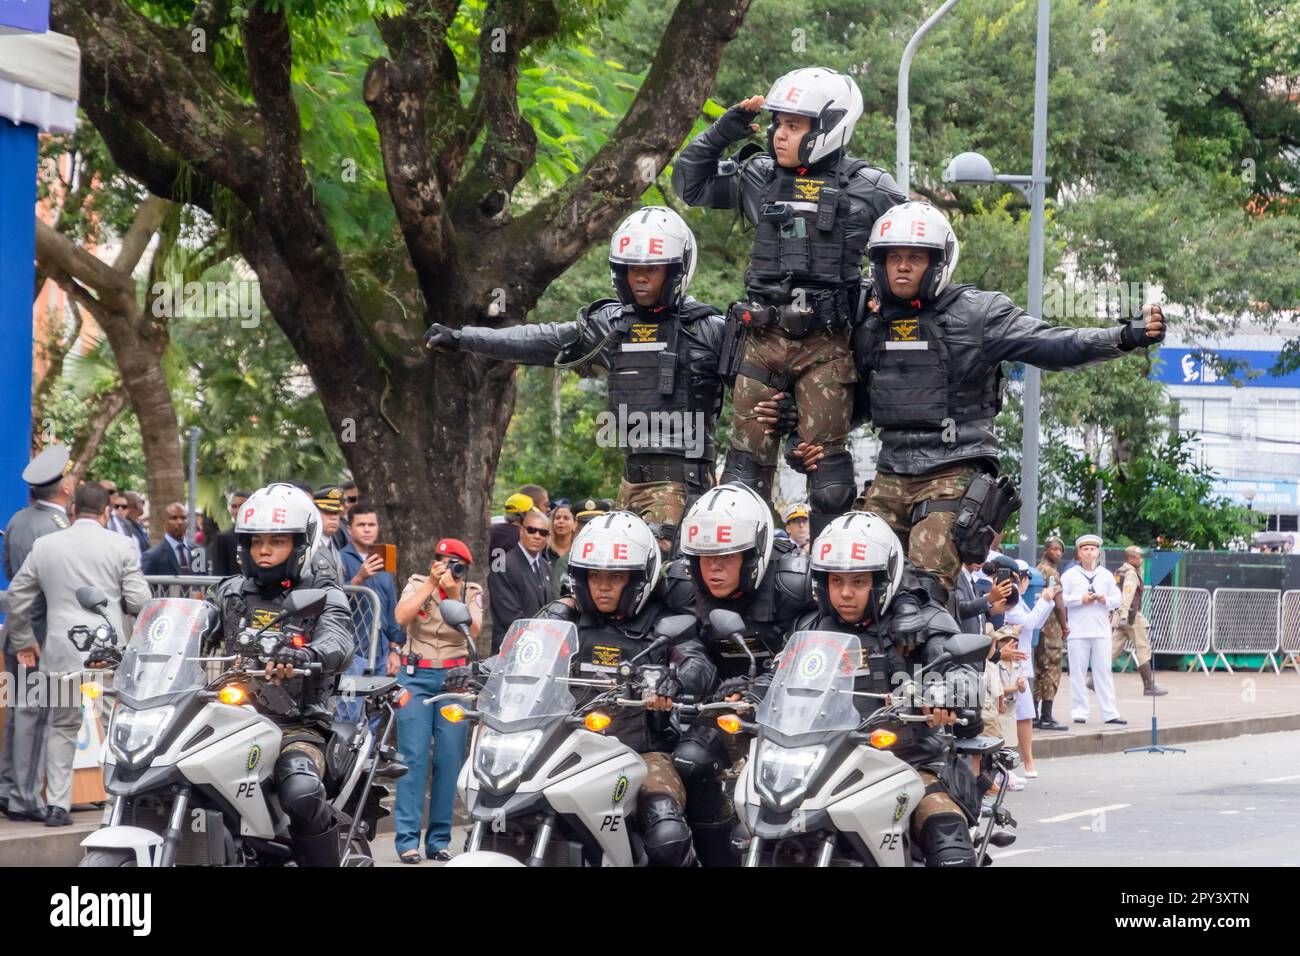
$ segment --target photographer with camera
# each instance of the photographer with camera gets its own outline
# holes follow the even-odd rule
[[[399,683],[410,691],[413,700],[441,694],[448,670],[468,662],[468,649],[462,632],[444,622],[438,607],[444,598],[464,602],[471,611],[471,635],[478,637],[485,603],[481,586],[466,581],[473,555],[461,540],[445,538],[438,541],[428,575],[411,575],[394,612],[398,624],[405,629],[406,641],[387,657],[387,674],[398,676]],[[424,856],[434,860],[448,861],[455,783],[465,752],[466,725],[450,723],[434,707],[410,706],[397,711],[397,742],[401,760],[409,769],[398,781],[395,808],[395,846],[401,862],[420,863],[420,832],[426,783],[429,775],[429,744],[432,737],[434,747],[428,828],[424,836]]]

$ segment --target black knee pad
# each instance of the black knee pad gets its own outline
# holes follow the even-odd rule
[[[856,493],[852,455],[846,451],[827,455],[808,476],[810,519],[810,535],[813,540],[833,520],[851,509]]]
[[[324,784],[317,772],[314,762],[306,754],[291,752],[281,755],[276,765],[274,777],[278,797],[282,808],[289,817],[292,829],[305,834],[319,834],[327,829],[332,821]]]
[[[745,452],[732,450],[727,453],[725,468],[720,483],[739,482],[753,489],[765,500],[770,500],[775,472],[775,468],[764,467],[752,454]]]
[[[976,855],[965,817],[954,813],[941,813],[927,819],[919,838],[918,843],[924,855],[927,867],[976,867]]]
[[[698,733],[693,730],[679,744],[672,754],[673,764],[688,791],[687,813],[690,820],[709,822],[721,819],[725,800],[720,775],[727,765],[728,759],[721,741],[709,740],[709,730]]]
[[[681,867],[694,865],[695,861],[691,830],[682,810],[668,794],[656,793],[639,799],[637,812],[646,853],[650,866],[663,867]]]

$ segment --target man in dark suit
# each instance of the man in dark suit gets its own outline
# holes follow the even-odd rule
[[[133,535],[139,543],[139,549],[142,556],[150,547],[148,533],[141,522],[144,511],[144,498],[139,494],[133,491],[128,491],[124,493],[128,503],[127,522]]]
[[[237,557],[237,538],[232,526],[231,530],[219,532],[215,537],[209,553],[209,561],[212,574],[222,577],[240,573],[240,569]],[[230,511],[232,518],[236,520],[240,506],[250,497],[250,493],[243,490],[236,490],[230,496]]]
[[[554,598],[550,562],[545,559],[544,552],[550,534],[548,518],[539,511],[530,510],[523,517],[517,546],[507,551],[499,571],[495,559],[488,580],[489,596],[493,623],[492,652],[496,654],[511,624],[517,620],[532,617]]]
[[[185,506],[179,503],[172,503],[166,507],[164,515],[165,534],[162,540],[143,555],[141,562],[143,573],[147,575],[169,576],[188,575],[194,573],[191,567],[191,548],[185,537],[187,518]]]
[[[980,634],[984,633],[984,624],[990,614],[999,614],[1004,611],[1012,586],[1010,581],[997,582],[988,590],[979,589],[971,574],[982,566],[977,563],[964,564],[958,572],[955,589],[957,610],[956,617],[963,632]]]
[[[489,554],[490,558],[489,571],[503,571],[505,557],[515,549],[520,539],[520,528],[525,514],[535,508],[531,497],[522,493],[515,493],[507,498],[504,504],[504,516],[502,521],[494,518],[490,528]]]

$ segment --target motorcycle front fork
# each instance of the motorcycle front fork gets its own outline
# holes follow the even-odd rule
[[[831,833],[824,838],[818,852],[818,856],[816,866],[822,868],[829,867],[834,853],[837,838],[835,834]],[[763,843],[762,838],[755,836],[751,838],[744,862],[744,867],[758,867],[761,856]]]

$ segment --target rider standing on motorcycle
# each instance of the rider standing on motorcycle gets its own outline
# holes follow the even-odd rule
[[[348,600],[332,578],[315,572],[311,558],[320,520],[314,506],[290,486],[273,484],[254,493],[238,511],[235,529],[240,575],[223,580],[212,597],[220,612],[226,653],[240,653],[239,637],[247,630],[257,631],[280,612],[288,595],[297,588],[323,588],[328,594],[327,604],[316,619],[295,619],[291,630],[272,626],[262,636],[284,633],[286,637],[266,661],[266,676],[298,699],[296,711],[288,714],[266,713],[283,728],[282,748],[274,772],[275,791],[288,820],[298,863],[309,866],[338,866],[341,857],[336,823],[326,795],[324,754],[332,715],[328,700],[332,677],[348,669],[355,646]],[[319,676],[294,673],[312,663],[321,664]]]
[[[796,618],[815,608],[808,586],[808,559],[791,541],[776,537],[770,508],[753,489],[739,483],[727,483],[708,491],[692,508],[683,523],[679,544],[684,556],[667,566],[665,602],[675,613],[694,613],[699,619],[699,635],[724,684],[718,690],[724,695],[730,685],[741,691],[747,683],[749,658],[728,635],[714,633],[708,614],[718,608],[739,614],[747,626],[742,635],[760,669],[779,651]],[[733,809],[723,790],[721,775],[741,754],[741,740],[718,729],[715,712],[696,719],[673,753],[673,762],[687,789],[687,817],[702,861],[707,866],[731,866],[739,863],[730,841]]]
[[[858,690],[884,694],[896,689],[897,675],[908,674],[938,656],[946,639],[961,632],[955,620],[929,594],[905,560],[900,540],[884,519],[870,512],[851,512],[833,521],[814,541],[810,554],[812,586],[819,610],[798,622],[797,630],[850,633],[859,636],[867,675],[856,680]],[[930,717],[928,724],[910,723],[898,729],[900,740],[890,751],[916,768],[927,790],[912,816],[911,834],[923,853],[927,866],[976,866],[976,853],[968,828],[978,820],[980,801],[977,782],[964,761],[956,761],[937,728],[954,725],[959,718],[968,721],[958,732],[962,737],[978,735],[981,725],[977,687],[981,675],[972,667],[951,664],[934,668],[934,674],[948,679],[950,691],[955,678],[966,685],[965,697],[958,695],[958,707],[922,707]],[[922,676],[928,684],[931,670]],[[874,709],[874,703],[860,705]]]
[[[580,650],[575,663],[580,677],[599,678],[615,676],[619,664],[636,656],[654,640],[654,625],[671,611],[652,597],[659,580],[661,557],[657,542],[646,522],[630,512],[613,512],[590,521],[575,537],[569,556],[569,572],[574,582],[574,596],[548,605],[537,616],[574,622],[578,627]],[[653,688],[645,688],[646,709],[614,713],[607,733],[641,754],[648,773],[637,798],[637,815],[647,855],[651,866],[692,866],[696,862],[691,833],[685,815],[686,789],[670,757],[677,736],[668,719],[674,701],[685,696],[701,702],[713,689],[717,672],[699,641],[690,637],[642,657],[638,664],[671,667]]]

